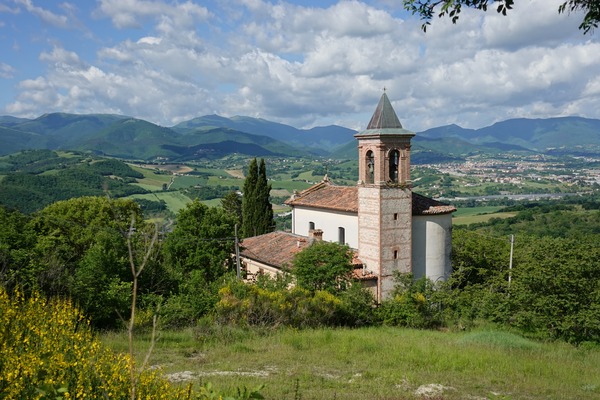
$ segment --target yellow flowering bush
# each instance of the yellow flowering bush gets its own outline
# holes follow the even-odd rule
[[[344,318],[342,301],[334,295],[326,291],[319,291],[312,292],[299,287],[289,288],[262,288],[255,285],[248,285],[233,281],[219,291],[220,299],[215,308],[217,322],[224,325],[253,326],[275,328],[281,326],[290,326],[299,328],[338,325],[343,324]]]
[[[115,353],[103,347],[90,329],[88,320],[67,300],[47,300],[36,294],[26,298],[20,292],[10,295],[0,286],[0,399],[82,399],[87,398],[126,399],[131,397],[130,362],[128,355]],[[171,399],[183,397],[183,390],[174,387],[155,371],[141,371],[136,386],[137,399]]]

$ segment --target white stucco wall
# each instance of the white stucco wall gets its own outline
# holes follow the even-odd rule
[[[246,270],[247,274],[247,280],[251,281],[255,280],[258,274],[264,274],[274,278],[282,272],[278,269],[273,267],[255,260],[247,259],[249,258],[242,257],[243,266]]]
[[[413,274],[417,279],[425,275],[434,282],[441,279],[445,279],[451,274],[451,240],[452,218],[451,214],[444,214],[442,215],[427,215],[413,216],[412,233],[413,231],[412,248],[412,254]]]
[[[412,272],[417,279],[425,275],[434,282],[440,279],[447,279],[452,271],[451,264],[451,241],[452,219],[451,213],[441,215],[426,215],[412,216]],[[310,209],[301,207],[294,207],[292,214],[292,229],[293,233],[305,236],[309,236],[309,222],[314,222],[315,228],[323,230],[323,240],[338,242],[338,227],[345,227],[346,243],[352,248],[358,249],[358,214],[338,212],[327,210]]]
[[[314,222],[314,229],[321,229],[323,232],[323,240],[338,243],[338,228],[342,226],[345,230],[345,243],[352,248],[358,248],[358,214],[320,209],[312,209],[295,206],[292,212],[292,232],[299,235],[309,236],[309,226],[310,222]]]

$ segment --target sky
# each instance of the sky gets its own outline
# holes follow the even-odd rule
[[[403,10],[401,0],[343,1],[319,0],[300,1],[234,0],[173,1],[169,0],[0,0],[0,114],[31,118],[50,112],[119,114],[140,118],[166,127],[207,114],[252,116],[303,128],[335,124],[358,130],[365,129],[384,88],[405,128],[416,132],[452,123],[467,128],[478,128],[511,118],[543,118],[569,116],[600,118],[600,31],[585,35],[578,29],[582,13],[557,14],[562,0],[520,0],[506,18],[492,11],[463,10],[457,24],[436,17],[424,33],[419,18]]]

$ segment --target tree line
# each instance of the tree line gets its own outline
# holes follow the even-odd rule
[[[29,150],[3,158],[5,162],[1,165],[0,172],[7,173],[0,182],[0,204],[12,209],[16,209],[24,213],[33,213],[57,201],[84,196],[101,196],[107,194],[114,197],[123,197],[135,194],[147,193],[148,191],[138,186],[129,184],[144,176],[140,173],[134,170],[124,162],[112,159],[97,159],[81,154],[73,154],[67,157],[61,157],[56,152],[48,150]]]

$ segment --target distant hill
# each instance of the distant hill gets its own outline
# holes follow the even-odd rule
[[[239,153],[250,155],[273,155],[280,156],[307,155],[297,148],[265,136],[256,135],[225,128],[198,128],[182,133],[170,128],[159,126],[143,120],[123,116],[96,114],[84,115],[57,113],[47,114],[32,120],[21,119],[5,116],[0,118],[0,155],[8,154],[25,149],[65,149],[90,152],[124,158],[149,160],[158,157],[166,157],[174,161],[180,161],[201,158],[221,157],[226,154]]]
[[[266,136],[252,134],[226,128],[215,128],[207,129],[200,128],[189,132],[180,139],[180,142],[184,142],[186,146],[169,146],[169,149],[177,152],[182,160],[187,160],[196,158],[200,155],[209,155],[213,157],[221,157],[233,153],[237,153],[258,156],[291,156],[298,155],[298,150],[297,148]]]
[[[328,154],[331,150],[352,140],[356,131],[339,126],[316,127],[307,130],[299,129],[286,125],[257,118],[238,116],[227,118],[216,115],[208,115],[183,122],[173,127],[175,131],[185,134],[191,131],[201,129],[211,129],[215,127],[220,127],[227,128],[256,135],[266,136],[310,152],[316,152],[322,155]]]
[[[355,159],[357,152],[353,130],[335,125],[308,129],[299,129],[283,124],[256,118],[239,116],[228,118],[216,115],[209,115],[182,122],[172,127],[162,127],[146,121],[125,116],[108,114],[77,114],[53,113],[30,119],[0,116],[0,156],[24,149],[65,149],[94,152],[105,155],[148,160],[158,157],[166,157],[174,161],[221,157],[227,154],[238,153],[254,156],[323,156],[341,159]],[[564,155],[575,154],[600,155],[600,120],[577,117],[543,119],[511,119],[478,129],[466,129],[454,124],[418,132],[413,140],[413,159],[414,163],[459,160],[474,154],[487,154],[541,152]]]
[[[54,202],[75,197],[88,196],[105,196],[108,192],[111,197],[124,197],[134,194],[140,194],[148,192],[140,186],[131,184],[142,178],[143,174],[133,169],[124,162],[114,159],[102,159],[87,154],[71,152],[67,155],[60,155],[50,150],[42,149],[20,152],[3,158],[0,164],[0,174],[4,175],[0,182],[0,205],[10,209],[16,209],[25,213],[31,213],[37,211]]]
[[[411,163],[416,164],[422,164],[441,163],[455,161],[463,161],[465,157],[480,154],[500,154],[508,151],[512,152],[531,153],[532,151],[517,145],[493,142],[480,145],[471,143],[459,137],[443,137],[429,138],[417,133],[412,140],[411,157]],[[345,145],[341,146],[332,153],[329,157],[341,159],[352,159],[357,157],[357,142],[354,140]],[[459,131],[462,128],[457,127]],[[458,131],[454,127],[453,130]]]
[[[518,146],[533,151],[544,151],[548,149],[559,147],[574,148],[583,145],[589,145],[600,146],[600,120],[577,117],[562,117],[560,118],[538,119],[512,119],[496,123],[490,126],[478,129],[466,129],[455,125],[451,125],[430,129],[419,133],[420,136],[433,139],[438,138],[458,138],[473,144],[480,145],[495,143]]]
[[[143,120],[129,118],[120,120],[98,131],[76,144],[74,149],[79,150],[87,150],[102,154],[126,158],[150,159],[158,156],[165,157],[172,157],[178,155],[165,149],[164,145],[177,144],[180,135],[170,129],[159,126]]]
[[[0,116],[0,125],[2,126],[9,127],[20,124],[20,123],[25,122],[31,120],[26,118],[21,118],[10,116]]]
[[[10,154],[25,149],[42,149],[47,147],[46,138],[45,138],[38,134],[20,131],[8,126],[0,126],[0,155]]]

